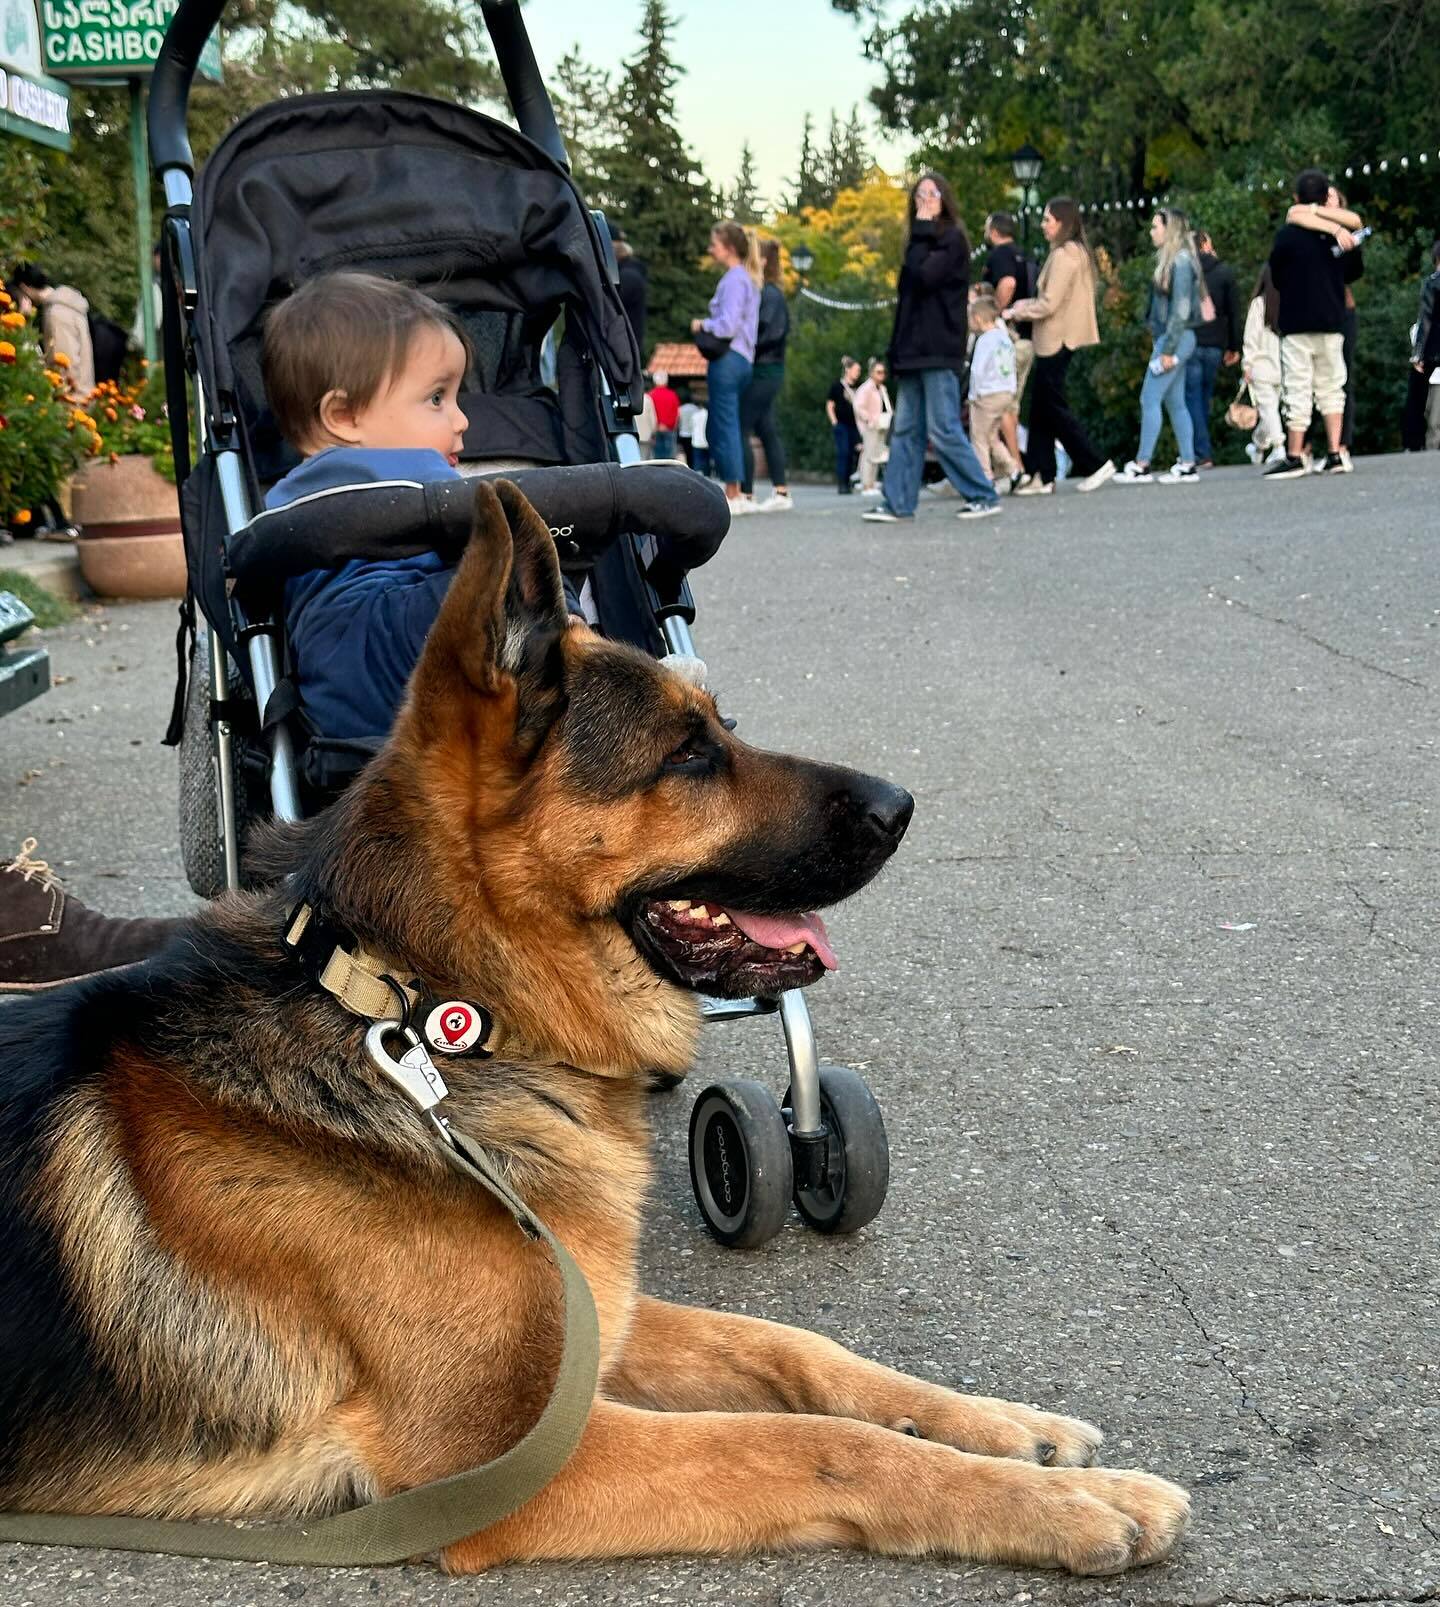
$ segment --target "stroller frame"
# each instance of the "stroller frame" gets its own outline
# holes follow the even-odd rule
[[[703,1090],[692,1111],[690,1157],[696,1196],[710,1231],[723,1243],[750,1247],[779,1231],[792,1196],[806,1221],[825,1232],[850,1232],[870,1221],[881,1206],[888,1180],[888,1150],[878,1108],[854,1072],[819,1065],[811,1014],[797,989],[775,999],[701,1000],[707,1021],[779,1013],[789,1062],[790,1090],[782,1112],[760,1083],[732,1081]],[[150,152],[166,198],[162,276],[164,353],[172,434],[181,488],[191,472],[191,451],[212,458],[229,539],[256,517],[239,422],[219,398],[207,396],[195,339],[200,300],[197,247],[190,224],[195,175],[186,122],[189,91],[201,50],[221,18],[225,0],[181,0],[166,35],[151,81],[148,120]],[[233,673],[246,672],[259,711],[266,711],[282,682],[281,627],[275,620],[246,620],[231,601],[246,664],[233,666],[225,636],[201,611],[208,656],[208,716],[218,828],[226,889],[240,887],[236,731],[231,718]],[[568,159],[516,0],[482,0],[481,8],[518,130],[569,175]],[[295,748],[283,719],[265,724],[270,802],[277,819],[296,822],[304,817]],[[621,465],[640,461],[631,398],[613,384],[597,351],[596,370],[610,457]],[[682,579],[662,593],[645,587],[668,654],[693,655],[694,604]],[[600,213],[593,214],[609,280],[618,283],[614,257]],[[184,676],[184,638],[195,630],[193,594],[184,605],[179,649]],[[739,1199],[731,1198],[731,1176],[738,1170],[745,1185]],[[170,739],[179,735],[179,699]]]

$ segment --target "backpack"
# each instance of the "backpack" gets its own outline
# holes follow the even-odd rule
[[[88,315],[95,383],[114,382],[119,381],[127,351],[128,333],[112,320],[91,311]]]

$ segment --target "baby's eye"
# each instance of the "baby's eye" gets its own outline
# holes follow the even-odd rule
[[[444,391],[438,390],[429,397],[430,404],[438,407],[444,404]]]

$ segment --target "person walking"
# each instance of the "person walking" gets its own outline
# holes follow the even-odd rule
[[[971,360],[968,391],[971,433],[977,456],[998,485],[1002,479],[1008,487],[1018,472],[1018,462],[1010,453],[1003,434],[1003,423],[1014,403],[1017,369],[1014,346],[992,296],[979,296],[970,304],[969,319],[976,338]]]
[[[1052,494],[1055,489],[1057,439],[1063,446],[1080,477],[1079,490],[1087,492],[1097,489],[1116,473],[1112,459],[1102,459],[1070,409],[1065,394],[1066,376],[1075,351],[1099,343],[1095,306],[1096,274],[1078,205],[1071,197],[1052,197],[1042,213],[1041,228],[1050,249],[1039,276],[1036,296],[1013,302],[1002,315],[1012,328],[1017,320],[1030,322],[1035,356],[1028,447],[1023,457],[1027,475],[1016,495]]]
[[[1170,418],[1180,456],[1163,478],[1168,484],[1197,482],[1192,416],[1187,404],[1186,373],[1195,353],[1201,279],[1195,241],[1184,213],[1172,208],[1158,210],[1151,219],[1150,238],[1157,251],[1146,321],[1152,336],[1152,350],[1140,396],[1141,426],[1139,452],[1116,476],[1117,484],[1151,483],[1151,461],[1162,425],[1162,407]]]
[[[715,224],[710,237],[710,254],[722,271],[706,317],[692,320],[691,331],[702,354],[707,360],[708,432],[709,448],[734,516],[755,511],[754,499],[742,497],[743,461],[740,430],[740,402],[751,379],[756,346],[762,273],[756,237],[737,222],[728,220]]]
[[[607,224],[617,264],[618,291],[622,305],[635,336],[642,363],[646,360],[646,332],[648,305],[648,269],[645,263],[636,256],[621,227],[607,220]]]
[[[1422,284],[1418,317],[1412,342],[1411,361],[1402,425],[1402,444],[1405,451],[1423,451],[1426,446],[1426,412],[1433,375],[1440,366],[1440,239],[1436,239],[1430,248],[1431,272]]]
[[[832,384],[826,396],[825,411],[832,428],[835,450],[835,470],[838,494],[851,495],[856,451],[860,440],[853,402],[856,387],[861,376],[861,364],[848,354],[841,357],[839,378]]]
[[[759,512],[790,511],[794,505],[788,489],[786,457],[773,410],[784,381],[785,348],[790,326],[789,310],[781,283],[781,255],[778,240],[766,239],[759,243],[763,280],[760,293],[755,356],[751,380],[741,401],[740,420],[743,469],[742,496],[753,500],[755,467],[752,437],[759,436],[772,486],[772,495],[756,507]]]
[[[1185,402],[1190,413],[1197,467],[1202,470],[1214,467],[1210,423],[1213,397],[1220,366],[1233,367],[1240,361],[1242,321],[1241,306],[1232,268],[1220,258],[1209,231],[1196,224],[1193,230],[1200,272],[1197,296],[1202,305],[1207,293],[1214,316],[1203,320],[1203,311],[1197,313],[1196,348],[1185,370]]]
[[[1279,297],[1278,325],[1281,336],[1284,416],[1287,434],[1285,458],[1266,469],[1267,478],[1276,480],[1302,477],[1310,471],[1303,454],[1305,438],[1314,412],[1319,411],[1324,422],[1328,452],[1320,472],[1345,473],[1352,467],[1342,451],[1346,374],[1343,345],[1346,285],[1363,274],[1363,259],[1352,232],[1361,220],[1345,209],[1328,206],[1331,188],[1327,175],[1311,167],[1296,176],[1294,203],[1273,245],[1268,265]]]
[[[655,372],[648,398],[653,405],[655,416],[655,428],[653,440],[653,458],[659,460],[671,460],[676,457],[680,402],[678,394],[670,387],[668,374],[664,370]]]
[[[1281,345],[1277,326],[1279,302],[1267,264],[1261,269],[1247,313],[1242,340],[1243,372],[1257,412],[1257,420],[1247,452],[1254,462],[1277,461],[1285,456],[1284,431],[1280,415],[1281,371]]]
[[[914,518],[929,441],[949,483],[965,501],[957,517],[978,518],[1001,513],[1000,500],[971,444],[961,421],[960,377],[967,365],[970,246],[950,184],[937,173],[926,171],[909,193],[907,237],[897,285],[897,299],[887,360],[896,384],[895,414],[882,501],[862,516],[868,521],[890,523]]]
[[[692,456],[691,467],[698,473],[707,478],[712,476],[711,456],[708,441],[709,410],[703,401],[695,405],[691,421],[692,428],[691,445]]]
[[[994,212],[986,219],[985,238],[988,248],[983,279],[991,286],[998,313],[1002,315],[1015,300],[1029,295],[1036,288],[1034,262],[1019,251],[1015,243],[1015,218],[1010,212]],[[1020,406],[1033,362],[1034,353],[1030,323],[1017,319],[1008,326],[1015,357],[1015,391],[1013,403],[1001,423],[1001,433],[1010,457],[1018,462],[1021,456],[1018,435]]]
[[[893,417],[893,408],[886,384],[887,370],[882,358],[870,358],[866,380],[856,389],[853,404],[855,417],[861,436],[861,496],[880,497],[879,472],[888,457],[888,435]]]

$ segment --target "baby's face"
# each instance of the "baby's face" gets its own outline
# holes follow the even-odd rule
[[[465,351],[459,339],[448,329],[428,325],[413,337],[404,364],[385,389],[355,417],[356,445],[369,449],[430,448],[442,454],[453,467],[458,463],[467,421],[457,402],[465,371]]]

